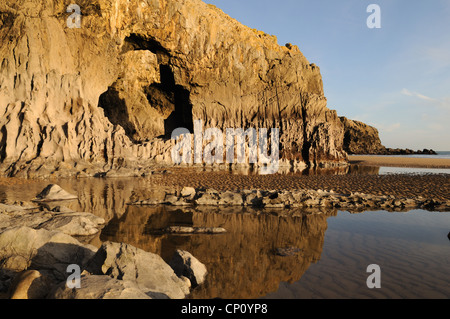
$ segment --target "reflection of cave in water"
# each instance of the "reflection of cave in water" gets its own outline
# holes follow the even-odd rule
[[[209,273],[205,283],[192,292],[191,298],[258,298],[277,290],[280,282],[293,282],[298,281],[311,264],[320,260],[328,217],[338,212],[332,212],[319,214],[305,211],[268,210],[263,212],[249,209],[224,208],[220,209],[213,207],[174,209],[166,207],[138,207],[130,206],[121,218],[112,220],[102,233],[101,239],[128,243],[144,250],[159,254],[167,261],[171,258],[176,249],[182,249],[190,252],[206,265]],[[160,231],[169,226],[220,227],[227,229],[227,233],[215,235],[171,235]],[[300,252],[292,256],[282,257],[275,254],[276,248],[295,247]]]

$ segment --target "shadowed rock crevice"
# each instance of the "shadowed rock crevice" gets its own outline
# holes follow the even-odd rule
[[[122,51],[122,73],[114,84],[109,87],[108,91],[101,95],[99,101],[99,106],[105,110],[105,115],[112,124],[121,126],[132,142],[141,143],[157,137],[170,139],[173,130],[180,127],[186,128],[193,132],[192,107],[189,89],[177,84],[171,64],[171,58],[169,52],[156,40],[136,34],[132,34],[125,39]],[[151,129],[146,121],[150,121],[155,128]],[[142,72],[138,69],[153,70],[150,72]],[[153,57],[147,61],[145,57]]]
[[[145,37],[141,35],[135,34],[131,34],[129,37],[125,38],[125,44],[123,49],[124,51],[135,50],[148,50],[157,55],[161,56],[169,57],[169,51],[164,48],[159,41],[152,38]]]
[[[6,157],[6,145],[7,135],[7,131],[5,126],[3,126],[0,131],[1,136],[0,143],[0,162],[3,162]]]
[[[164,64],[159,66],[161,83],[157,83],[153,84],[146,90],[147,96],[153,107],[163,112],[170,110],[172,111],[168,117],[164,121],[164,138],[170,139],[173,131],[178,128],[186,128],[193,134],[192,104],[190,100],[190,91],[182,86],[176,84],[174,74],[170,65]]]
[[[125,131],[126,135],[133,141],[136,142],[135,138],[136,130],[135,126],[130,122],[126,101],[120,97],[118,90],[113,86],[108,88],[108,90],[100,96],[98,106],[104,109],[105,116],[107,117],[112,124],[121,126]]]

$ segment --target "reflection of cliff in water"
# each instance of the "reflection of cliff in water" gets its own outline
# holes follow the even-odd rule
[[[319,261],[322,250],[328,217],[337,213],[320,214],[303,211],[268,211],[260,212],[252,210],[207,208],[178,210],[165,207],[136,207],[130,206],[122,217],[113,219],[103,231],[101,237],[102,242],[108,240],[127,243],[148,251],[159,254],[168,261],[176,249],[187,250],[207,266],[209,273],[205,283],[193,291],[191,298],[258,298],[277,290],[280,282],[293,282],[298,281],[311,264]],[[227,230],[227,234],[213,235],[170,235],[160,231],[166,227],[178,225],[201,227],[222,227]],[[275,254],[276,248],[295,247],[298,252],[292,256],[279,256]]]
[[[294,167],[280,167],[277,172],[278,174],[285,175],[304,175],[308,176],[325,175],[378,175],[380,172],[380,167],[373,166],[351,165],[345,165],[347,166],[342,166],[326,168],[320,167],[306,168],[302,167],[298,168]],[[234,174],[245,175],[259,175],[259,170],[252,166],[237,166],[232,168],[228,168],[228,172],[229,171]],[[200,171],[205,172],[213,172],[219,169],[216,167],[205,167],[203,168],[196,168]],[[224,170],[226,168],[221,168]]]

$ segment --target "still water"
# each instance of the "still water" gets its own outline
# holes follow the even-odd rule
[[[65,179],[53,181],[68,191],[78,195],[80,200],[54,204],[67,206],[75,210],[91,212],[106,219],[108,224],[97,237],[89,239],[90,244],[98,246],[105,241],[125,242],[147,251],[159,254],[167,261],[176,249],[187,250],[205,264],[209,272],[206,282],[192,292],[190,298],[241,298],[245,299],[274,298],[450,298],[450,242],[447,236],[450,230],[450,212],[430,212],[418,210],[401,213],[391,213],[380,211],[355,214],[334,210],[263,210],[205,207],[199,208],[142,207],[126,205],[133,199],[151,197],[153,192],[162,191],[159,187],[146,183],[145,179]],[[0,202],[29,201],[47,185],[49,181],[31,181],[23,183],[11,179],[11,183],[0,185]],[[167,226],[224,227],[228,233],[217,235],[174,235],[163,232]],[[367,276],[367,265],[376,264],[381,267],[381,289],[369,289],[366,284]],[[291,253],[279,255],[280,249]]]

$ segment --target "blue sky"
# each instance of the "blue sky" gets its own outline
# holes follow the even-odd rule
[[[378,128],[384,146],[416,149],[431,148],[438,150],[450,150],[450,0],[413,1],[399,0],[318,0],[314,1],[292,0],[204,0],[215,5],[234,18],[246,25],[277,36],[280,45],[291,43],[297,45],[311,63],[315,63],[320,67],[329,108],[337,110],[339,115],[364,122]],[[369,29],[366,22],[371,13],[367,13],[368,4],[378,4],[381,9],[381,29]]]

